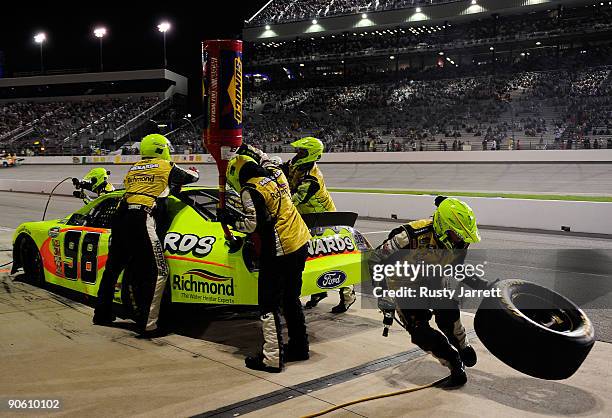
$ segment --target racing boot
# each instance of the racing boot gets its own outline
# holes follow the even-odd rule
[[[353,286],[348,287],[344,287],[340,289],[340,300],[339,304],[332,308],[331,312],[335,314],[343,313],[347,311],[351,305],[355,303],[356,299],[355,292]]]
[[[271,373],[279,373],[282,371],[282,367],[277,367],[271,366],[266,364],[264,360],[265,358],[263,354],[257,354],[259,355],[246,357],[245,362],[245,366],[250,369],[254,370],[263,371]]]
[[[93,317],[93,321],[92,321],[94,325],[107,326],[108,326],[112,325],[116,318],[116,316],[115,315],[111,313],[107,313],[99,311],[95,311]]]
[[[439,387],[447,389],[455,389],[461,387],[467,383],[467,375],[465,371],[464,365],[460,359],[456,360],[458,361],[453,361],[449,366],[450,372],[450,376],[448,377],[440,383]]]
[[[466,367],[473,367],[477,362],[477,356],[475,351],[471,345],[468,345],[462,349],[459,350],[459,352],[461,359],[463,363]]]
[[[310,309],[316,306],[322,300],[328,296],[326,291],[321,293],[319,293],[311,295],[311,299],[307,302],[306,301],[305,307],[306,309]]]

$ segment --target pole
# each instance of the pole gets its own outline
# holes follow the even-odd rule
[[[102,72],[104,71],[103,66],[103,39],[104,38],[100,37],[100,71]]]
[[[225,208],[226,172],[228,161],[234,156],[237,149],[242,143],[242,40],[210,40],[202,42],[203,96],[204,113],[206,118],[203,142],[206,148],[216,161],[219,174],[219,208]],[[222,225],[227,240],[231,250],[236,247],[237,240],[232,234],[227,225]]]
[[[41,74],[44,74],[43,56],[43,42],[41,42],[40,45],[40,62]]]
[[[164,64],[164,68],[167,68],[167,64],[166,47],[166,32],[163,32],[163,46]]]

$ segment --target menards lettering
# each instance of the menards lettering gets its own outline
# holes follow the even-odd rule
[[[156,164],[135,165],[130,168],[130,171],[135,171],[146,170],[159,167],[159,164],[155,163]]]
[[[216,239],[214,236],[209,236],[201,237],[191,234],[182,234],[175,232],[170,232],[166,234],[164,241],[164,251],[174,254],[184,255],[190,253],[194,256],[200,258],[207,256],[211,252]]]
[[[337,235],[335,236],[316,238],[313,239],[308,242],[308,249],[309,257],[314,257],[325,256],[335,254],[339,254],[353,251],[355,248],[353,241],[350,237],[342,237]]]

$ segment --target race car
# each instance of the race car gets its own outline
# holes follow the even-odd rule
[[[1,156],[0,159],[0,166],[4,168],[13,167],[17,166],[24,159],[22,158],[16,158],[18,157],[7,155],[9,156]]]
[[[168,227],[164,242],[165,257],[169,267],[169,290],[164,303],[231,305],[257,305],[258,271],[257,245],[242,233],[234,232],[241,244],[238,248],[229,248],[221,224],[215,220],[218,200],[218,189],[210,187],[185,187],[179,192],[167,199]],[[22,267],[27,278],[39,285],[53,284],[85,295],[96,296],[108,255],[111,219],[125,190],[119,190],[96,198],[63,219],[23,223],[16,229],[13,239],[13,273]],[[362,253],[371,248],[365,237],[353,228],[357,215],[349,212],[334,212],[305,218],[313,236],[308,245],[309,254],[303,276],[302,296],[358,283],[361,279]],[[136,280],[139,272],[127,270],[122,273],[115,290],[114,301],[129,312],[136,312],[141,303],[135,295],[142,294],[135,287],[143,285],[141,280]],[[228,204],[229,210],[240,212],[240,196],[229,194]]]

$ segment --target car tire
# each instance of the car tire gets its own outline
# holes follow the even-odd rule
[[[36,245],[32,239],[28,237],[23,237],[19,243],[19,250],[20,258],[23,268],[26,280],[32,284],[40,287],[44,287],[45,283],[44,269],[41,255]]]
[[[507,365],[525,374],[542,379],[553,380],[565,379],[573,375],[581,365],[595,343],[595,335],[592,323],[583,311],[571,301],[556,292],[537,284],[521,280],[505,280],[497,283],[495,287],[499,290],[499,296],[484,298],[477,311],[474,321],[475,331],[482,342],[489,351]]]

